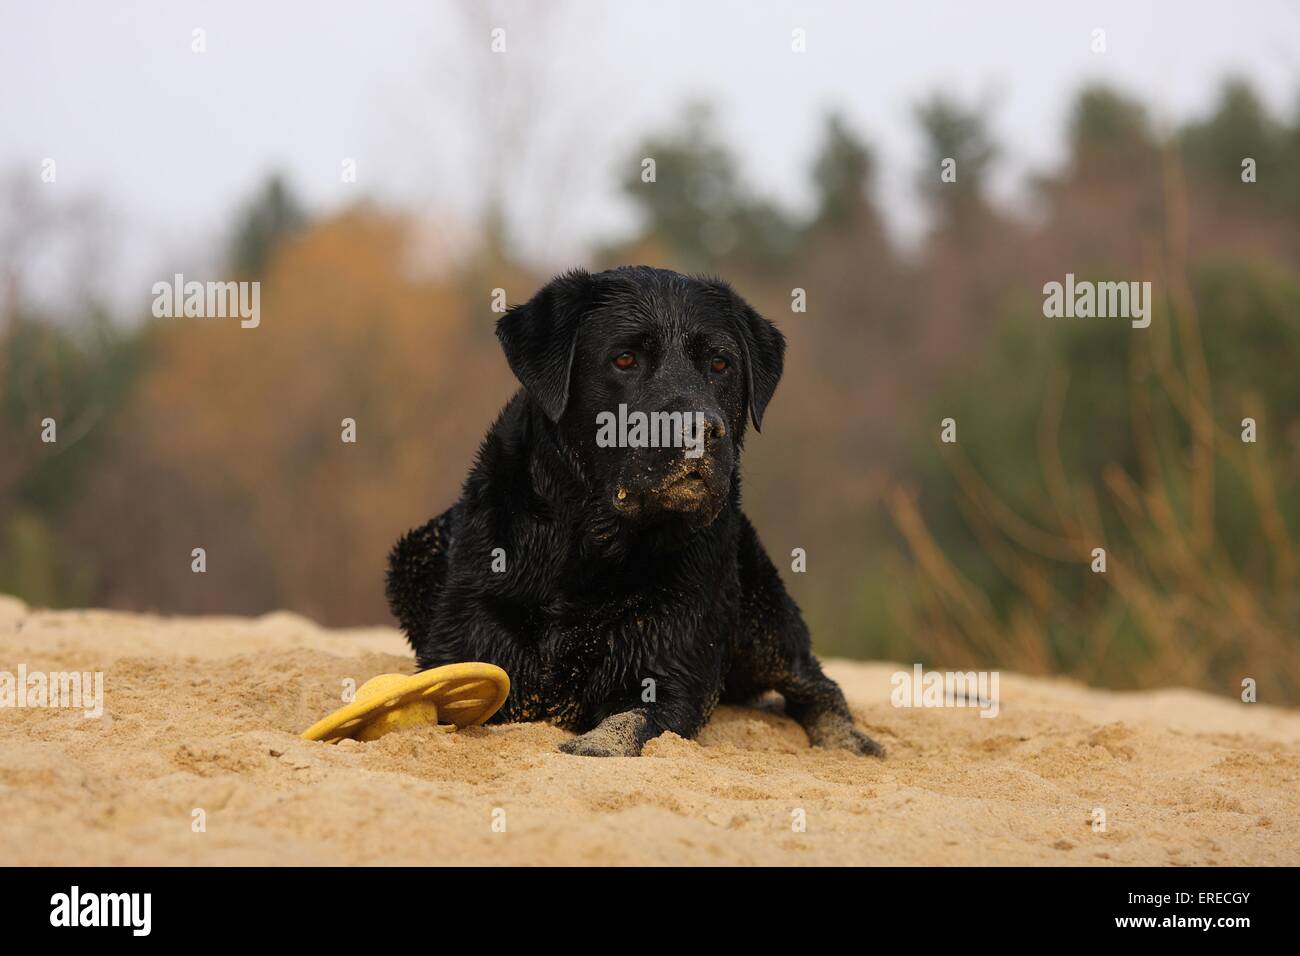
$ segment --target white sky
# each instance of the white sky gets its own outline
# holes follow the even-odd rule
[[[826,109],[839,108],[877,152],[879,199],[900,235],[913,237],[922,225],[913,183],[920,150],[912,112],[916,101],[938,89],[993,103],[994,130],[1004,151],[998,189],[1009,194],[1026,170],[1044,168],[1059,158],[1066,110],[1082,82],[1103,79],[1139,95],[1170,122],[1206,111],[1225,73],[1247,76],[1277,112],[1293,115],[1300,89],[1300,0],[1065,2],[619,2],[305,2],[154,0],[135,2],[6,0],[0,10],[0,175],[25,175],[61,202],[92,195],[106,205],[116,290],[141,290],[171,270],[207,270],[235,206],[273,166],[283,170],[314,211],[329,211],[365,195],[382,197],[450,222],[472,219],[485,171],[499,162],[519,236],[538,264],[560,268],[575,263],[593,238],[618,235],[629,226],[629,208],[617,193],[617,164],[643,133],[672,119],[689,97],[715,101],[723,137],[737,149],[750,182],[797,210],[808,205],[807,172]],[[356,158],[359,183],[339,182],[342,158]],[[506,28],[507,53],[491,55],[489,30]],[[58,182],[40,184],[40,162],[56,159]],[[807,29],[808,52],[791,53],[791,30]],[[1106,29],[1107,53],[1090,52],[1091,30]],[[207,53],[190,51],[194,28],[206,30]]]

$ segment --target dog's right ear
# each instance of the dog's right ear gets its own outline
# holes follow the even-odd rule
[[[496,331],[511,369],[532,398],[537,402],[552,421],[558,421],[567,404],[570,375],[580,322],[593,303],[595,282],[589,273],[581,269],[575,269],[554,278],[526,303],[512,308],[497,322]]]

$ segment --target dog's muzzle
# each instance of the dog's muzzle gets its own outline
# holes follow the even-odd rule
[[[716,518],[725,499],[726,488],[716,488],[705,469],[692,467],[688,464],[643,490],[639,490],[620,484],[614,491],[611,503],[616,512],[631,520],[678,516],[694,527],[706,526]]]

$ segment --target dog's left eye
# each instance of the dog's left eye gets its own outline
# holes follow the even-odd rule
[[[721,373],[726,371],[729,366],[729,361],[721,355],[713,357],[710,367],[714,373]]]

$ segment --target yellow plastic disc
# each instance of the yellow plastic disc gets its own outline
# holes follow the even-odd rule
[[[354,702],[325,717],[302,734],[303,739],[335,743],[347,737],[369,742],[399,728],[432,724],[448,730],[485,723],[502,705],[508,696],[510,683],[505,671],[491,663],[469,662],[442,666],[411,675],[383,674],[368,680],[357,690]]]

